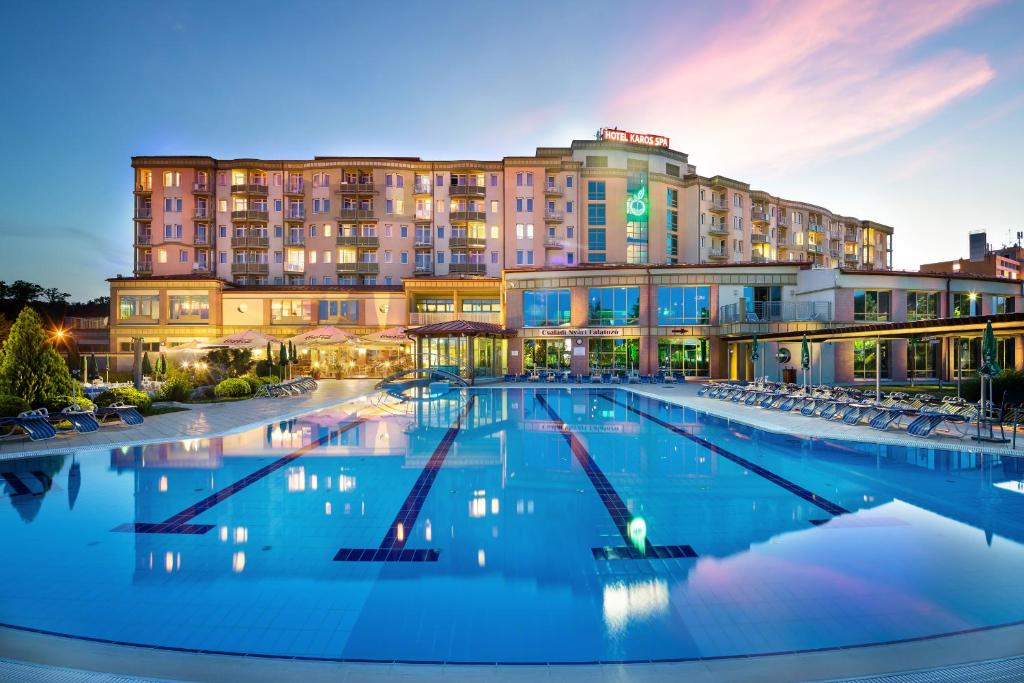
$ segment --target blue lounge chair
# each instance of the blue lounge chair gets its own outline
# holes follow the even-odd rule
[[[19,429],[27,434],[32,441],[41,440],[52,438],[57,435],[57,429],[51,424],[47,418],[33,411],[29,411],[14,417],[0,418],[0,427],[6,427],[10,430],[6,436],[16,434],[15,430]]]
[[[106,407],[97,407],[96,412],[96,418],[101,422],[108,418],[116,418],[125,425],[138,425],[144,423],[144,419],[135,405],[127,405],[121,402],[116,402]]]

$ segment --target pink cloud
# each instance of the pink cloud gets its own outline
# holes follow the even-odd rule
[[[701,46],[676,61],[662,58],[665,67],[647,79],[633,71],[615,80],[634,84],[611,97],[606,116],[633,129],[664,133],[680,140],[680,148],[731,170],[766,164],[779,167],[824,155],[845,155],[869,148],[917,125],[947,105],[980,89],[995,76],[986,56],[950,49],[926,56],[911,55],[910,48],[954,26],[995,0],[905,0],[895,3],[878,0],[757,0],[741,13],[726,15],[700,39]],[[679,30],[665,35],[659,47],[679,41]]]

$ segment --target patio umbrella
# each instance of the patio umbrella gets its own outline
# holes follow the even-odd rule
[[[338,345],[354,340],[356,336],[349,332],[332,326],[324,326],[302,333],[287,340],[295,346],[303,346],[308,347]]]
[[[273,342],[279,342],[277,338],[251,329],[238,333],[231,334],[200,346],[204,349],[215,348],[244,349],[255,349],[264,347],[268,341]]]
[[[811,364],[810,352],[808,340],[806,335],[804,333],[801,344],[801,366],[805,374],[805,386],[807,383],[807,372],[809,371]]]
[[[998,374],[1002,370],[996,359],[996,341],[991,321],[988,321],[982,337],[982,365],[979,369],[979,374],[984,375],[990,378]]]
[[[404,327],[394,327],[361,336],[361,341],[371,344],[389,344],[402,345],[410,342],[411,340]]]
[[[760,357],[759,348],[759,344],[758,339],[756,333],[752,338],[750,349],[751,360],[755,367],[755,374],[756,372],[756,363]]]

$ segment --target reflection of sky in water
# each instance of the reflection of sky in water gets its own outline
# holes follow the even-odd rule
[[[461,401],[426,402],[398,414],[362,402],[228,436],[0,463],[0,530],[20,561],[0,564],[0,581],[20,587],[0,601],[0,622],[52,631],[178,647],[319,657],[467,661],[593,661],[723,656],[897,640],[1024,619],[1024,599],[1017,584],[1024,565],[1024,468],[1020,460],[938,450],[815,441],[766,434],[646,400],[640,407],[851,511],[839,518],[729,460],[590,393],[549,390],[545,399],[585,447],[629,512],[629,526],[618,529],[560,431],[529,390],[482,391],[426,493],[410,499],[411,490],[463,405]],[[303,453],[195,515],[191,523],[212,527],[205,535],[113,533],[121,523],[159,523],[297,451]],[[376,548],[404,505],[413,504],[419,514],[393,531],[406,548],[437,550],[437,562],[334,562],[339,548]],[[595,561],[592,548],[687,544],[700,555],[696,559]],[[363,423],[343,431],[356,413]]]

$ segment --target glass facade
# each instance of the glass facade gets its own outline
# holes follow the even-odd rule
[[[981,297],[975,293],[963,292],[957,292],[952,294],[952,305],[953,303],[952,317],[967,317],[981,315]]]
[[[121,295],[118,300],[118,320],[137,322],[157,323],[159,319],[159,295]]]
[[[523,366],[525,371],[546,370],[568,370],[570,367],[572,343],[570,339],[525,339],[524,343],[523,358]]]
[[[602,287],[590,289],[588,299],[588,324],[598,326],[618,326],[639,324],[639,287]]]
[[[853,361],[854,365],[853,376],[859,379],[874,379],[876,375],[876,362],[878,362],[876,351],[876,342],[872,340],[854,340],[853,345]],[[880,377],[884,379],[889,377],[889,342],[882,341],[880,345],[881,358]]]
[[[659,287],[657,292],[658,320],[658,325],[705,325],[710,324],[710,286],[680,286],[678,287]]]
[[[169,300],[169,320],[173,322],[207,322],[209,318],[209,297],[205,295],[170,295]]]
[[[622,371],[631,371],[639,369],[640,342],[639,338],[618,338],[616,339],[591,339],[589,347],[589,366],[592,372],[605,370]]]
[[[891,292],[875,290],[854,290],[854,321],[873,321],[884,322],[890,320],[891,312]]]
[[[308,299],[279,299],[271,301],[271,320],[272,324],[282,323],[303,322],[312,322],[312,301]]]
[[[932,378],[937,376],[936,370],[939,345],[936,341],[928,340],[922,340],[914,343],[907,342],[907,378]]]
[[[548,327],[569,325],[571,317],[571,297],[569,289],[557,289],[553,290],[527,290],[523,292],[524,327]]]
[[[329,322],[354,323],[358,321],[358,301],[323,300],[319,302],[319,317],[320,321]]]
[[[709,343],[707,338],[685,338],[663,337],[658,339],[658,370],[695,377],[709,377]]]
[[[907,291],[907,321],[913,321],[930,319],[934,319],[938,317],[939,303],[939,292],[917,291]]]

